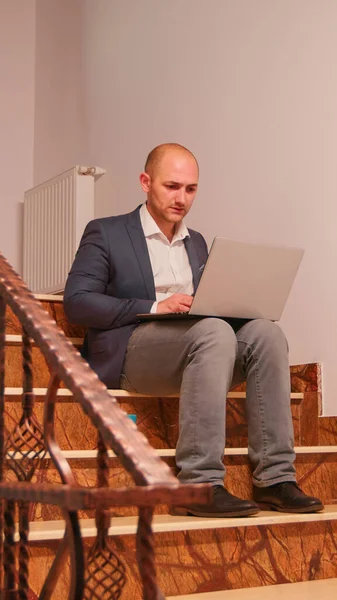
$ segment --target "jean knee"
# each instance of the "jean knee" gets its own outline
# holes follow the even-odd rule
[[[217,318],[208,317],[199,321],[194,327],[199,341],[203,340],[207,343],[211,341],[213,345],[217,345],[221,351],[232,349],[236,352],[237,346],[237,340],[233,328],[226,322]]]
[[[288,353],[288,344],[284,333],[277,323],[264,319],[256,319],[248,323],[246,327],[250,329],[249,333],[251,340],[255,345],[262,344],[271,348],[272,349],[278,348],[286,350]]]

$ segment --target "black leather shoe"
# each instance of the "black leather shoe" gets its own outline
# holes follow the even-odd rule
[[[220,517],[237,517],[253,515],[258,513],[260,509],[253,501],[241,499],[231,494],[221,485],[213,486],[213,499],[211,503],[203,505],[195,504],[188,506],[173,506],[170,513],[176,515],[188,516],[211,517],[215,518]]]
[[[282,512],[297,513],[308,513],[321,511],[324,507],[323,503],[318,498],[309,496],[304,493],[295,482],[283,482],[263,488],[254,487],[253,497],[261,510],[274,510]]]

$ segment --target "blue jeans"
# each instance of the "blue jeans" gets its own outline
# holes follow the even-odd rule
[[[185,483],[209,482],[215,485],[223,483],[225,472],[223,461],[225,442],[225,404],[227,393],[232,386],[246,380],[247,384],[246,414],[248,425],[248,451],[253,470],[253,482],[256,486],[263,487],[284,481],[295,481],[293,428],[290,406],[290,378],[287,343],[283,333],[277,324],[261,319],[250,321],[241,327],[236,333],[227,322],[216,318],[190,320],[150,322],[139,325],[130,338],[121,378],[121,387],[130,391],[161,396],[180,392],[179,417],[179,437],[176,452],[176,463],[180,470],[179,479]]]

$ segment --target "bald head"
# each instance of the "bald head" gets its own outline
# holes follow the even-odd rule
[[[140,174],[141,187],[147,196],[146,206],[148,211],[164,235],[171,241],[177,226],[189,211],[194,200],[198,187],[199,171],[198,164],[193,154],[186,148],[178,144],[169,144],[159,145],[150,152],[145,165],[145,171]]]
[[[165,156],[169,154],[178,155],[187,155],[193,158],[197,166],[199,172],[199,166],[197,161],[194,155],[185,147],[179,144],[173,143],[166,143],[160,145],[156,147],[150,152],[148,156],[145,164],[144,171],[152,178],[154,177],[160,165],[162,160]]]

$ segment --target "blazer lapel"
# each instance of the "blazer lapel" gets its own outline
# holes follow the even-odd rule
[[[195,246],[190,236],[184,239],[185,248],[187,252],[192,272],[193,280],[194,294],[198,286],[202,272],[202,268],[200,268],[200,264]]]
[[[139,266],[141,272],[143,277],[145,286],[148,294],[148,298],[155,301],[156,297],[155,287],[153,274],[149,255],[145,237],[143,231],[140,220],[139,211],[140,206],[137,209],[128,215],[128,220],[126,224],[126,227],[132,243]]]

